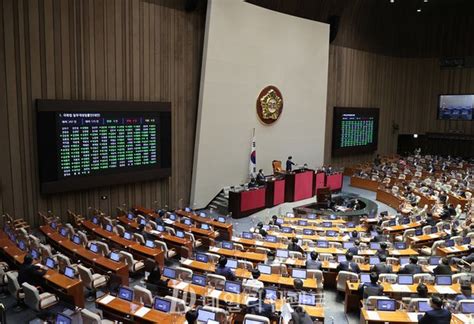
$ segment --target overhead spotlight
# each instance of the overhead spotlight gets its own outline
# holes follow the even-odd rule
[[[395,0],[390,0],[390,3],[395,3]]]
[[[428,3],[429,0],[424,0],[424,3]]]
[[[418,8],[417,11],[419,13],[422,11],[421,8]]]
[[[413,134],[413,138],[416,138],[414,139],[418,138],[418,134]]]

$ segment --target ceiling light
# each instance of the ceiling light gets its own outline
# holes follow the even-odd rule
[[[394,3],[396,1],[394,0],[390,0],[390,3]]]
[[[428,3],[428,0],[424,0],[424,3]]]
[[[418,8],[417,11],[419,13],[422,11],[421,8]]]

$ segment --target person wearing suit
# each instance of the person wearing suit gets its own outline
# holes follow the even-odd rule
[[[423,272],[421,266],[417,264],[418,260],[418,257],[416,256],[412,256],[409,258],[410,262],[410,263],[404,266],[403,269],[400,270],[400,273],[407,274],[416,274],[421,273]]]
[[[289,244],[287,248],[289,251],[293,251],[302,253],[304,256],[304,250],[298,244],[298,238],[294,237],[293,236],[291,243]]]
[[[437,296],[433,296],[430,301],[431,306],[434,310],[427,311],[424,316],[419,319],[419,324],[449,324],[451,320],[451,315],[450,311],[442,308],[443,304],[443,300]]]
[[[273,214],[272,219],[269,223],[269,225],[278,226],[276,227],[281,228],[281,226],[278,222],[278,218],[275,214],[274,216]]]
[[[385,235],[383,234],[383,230],[381,228],[377,228],[376,233],[377,231],[377,235],[370,241],[375,242],[383,242],[387,241],[387,239]]]
[[[248,312],[251,314],[257,315],[259,316],[263,316],[267,318],[272,318],[273,316],[273,308],[271,304],[266,304],[265,301],[266,296],[266,292],[265,288],[260,288],[257,293],[258,299],[253,301],[249,301],[247,305]]]
[[[229,280],[233,281],[236,280],[236,277],[234,273],[230,268],[226,266],[227,262],[227,258],[225,256],[221,256],[218,261],[218,265],[215,270],[216,274],[224,276],[227,279],[225,280]]]
[[[40,286],[43,280],[43,276],[45,275],[46,271],[33,264],[33,257],[29,254],[24,257],[23,265],[20,268],[18,274],[18,282],[20,286],[25,282],[31,285],[36,286]]]
[[[310,254],[310,258],[312,259],[306,261],[306,268],[308,269],[321,270],[322,266],[322,262],[318,260],[318,253],[314,251],[313,250]]]
[[[371,272],[370,275],[370,283],[365,283],[359,287],[359,294],[362,295],[363,299],[366,299],[371,296],[382,296],[384,288],[379,284],[378,283],[379,276],[376,272]]]
[[[381,254],[379,257],[380,263],[372,266],[371,272],[373,272],[379,275],[383,273],[392,273],[392,267],[386,263],[387,256],[385,254]]]
[[[352,254],[353,255],[358,255],[358,251],[360,243],[360,242],[361,241],[357,240],[355,241],[354,242],[354,246],[349,248],[347,251],[347,252]]]
[[[257,183],[261,185],[265,183],[265,176],[263,172],[263,169],[259,169],[259,171],[256,177]]]
[[[387,243],[383,242],[380,243],[380,247],[377,251],[377,254],[380,256],[384,255],[386,258],[388,255],[388,249],[387,251],[388,246]]]
[[[452,274],[452,270],[449,264],[449,259],[445,257],[444,256],[441,260],[441,263],[433,269],[433,273],[436,275],[450,275]]]
[[[346,253],[346,261],[343,261],[339,263],[336,269],[337,272],[342,271],[348,271],[358,273],[360,273],[360,269],[357,263],[353,262],[353,254],[351,253]]]
[[[292,171],[292,167],[296,164],[292,161],[292,156],[289,156],[286,162],[286,170],[287,172],[291,172]]]

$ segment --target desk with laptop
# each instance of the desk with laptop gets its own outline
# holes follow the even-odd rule
[[[97,253],[93,249],[92,243],[87,250],[80,242],[74,242],[68,239],[68,229],[64,227],[57,228],[58,225],[53,222],[47,225],[40,226],[40,230],[45,236],[50,244],[63,251],[75,259],[81,259],[86,264],[90,265],[101,272],[106,273],[110,271],[120,278],[122,283],[127,284],[129,279],[129,274],[127,265],[120,261],[120,256],[118,252],[113,251],[106,257],[101,255],[96,245]],[[58,228],[60,232],[57,232]]]

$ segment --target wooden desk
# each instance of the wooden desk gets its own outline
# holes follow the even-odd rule
[[[446,234],[443,232],[437,232],[437,233],[415,236],[409,236],[408,238],[409,244],[410,246],[414,246],[427,245],[433,243],[434,241],[442,239],[442,237]]]
[[[225,234],[224,238],[230,239],[232,237],[233,233],[233,225],[228,223],[222,223],[214,220],[210,218],[202,217],[194,213],[190,212],[186,212],[183,210],[178,210],[177,209],[176,214],[187,217],[199,223],[205,223],[210,225],[214,227],[214,229],[218,229],[221,234]]]
[[[361,309],[360,322],[361,324],[364,323],[368,324],[373,323],[418,323],[417,313],[413,313],[407,312],[403,310],[391,311],[393,312],[385,311],[367,311],[365,308]]]
[[[258,280],[272,285],[276,285],[288,287],[293,287],[293,277],[284,277],[279,274],[261,274]],[[203,273],[209,273],[207,272],[215,273],[215,265],[212,263],[205,263],[188,259],[181,261],[181,264],[186,267],[199,271]],[[248,279],[252,277],[251,272],[245,269],[241,268],[237,268],[234,272],[237,277],[243,279]],[[317,289],[317,283],[316,279],[312,278],[310,279],[303,279],[303,287],[306,289]]]
[[[399,207],[403,201],[403,199],[396,196],[391,193],[381,189],[377,189],[376,194],[376,200],[377,200],[397,210],[399,209]]]
[[[321,240],[319,241],[337,242],[341,243],[346,242],[348,242],[349,238],[344,236],[331,237],[329,236],[321,236],[316,234],[312,235],[308,235],[292,233],[284,233],[273,231],[269,231],[268,234],[273,235],[279,237],[285,237],[289,239],[295,237],[299,239],[302,239],[316,241]],[[360,238],[361,243],[362,242],[370,242],[370,238]]]
[[[220,255],[224,255],[230,257],[232,257],[238,259],[243,259],[251,261],[255,263],[262,263],[266,261],[267,257],[265,254],[260,253],[243,251],[235,250],[231,250],[220,248],[215,247],[211,247],[208,252],[216,253]]]
[[[98,236],[110,241],[123,248],[129,251],[136,256],[138,256],[138,259],[149,258],[154,259],[157,264],[159,264],[161,269],[164,265],[164,253],[161,249],[157,248],[149,248],[138,243],[138,242],[127,240],[114,233],[109,232],[102,228],[98,225],[96,225],[90,221],[83,221],[82,226],[88,230]]]
[[[65,251],[74,259],[81,259],[86,264],[90,265],[101,272],[104,273],[111,271],[121,279],[122,284],[127,285],[129,284],[129,274],[127,265],[125,263],[113,261],[103,256],[94,253],[88,250],[81,245],[78,245],[63,237],[48,225],[43,225],[39,228],[45,236],[50,244]]]
[[[314,170],[297,170],[297,171],[285,174],[285,202],[290,202],[297,201],[313,197],[313,191],[314,187],[313,183],[314,179]]]
[[[253,188],[240,191],[229,191],[229,202],[228,209],[232,214],[232,218],[241,218],[249,215],[259,211],[266,208],[266,187],[259,187],[257,188]]]
[[[315,219],[311,219],[299,217],[285,217],[283,218],[284,224],[281,226],[287,226],[287,224],[297,224],[300,220],[304,220],[310,223],[316,224],[320,224],[324,222],[330,222],[336,224],[345,224],[348,222],[344,220],[339,218],[334,220],[324,219],[319,218]]]
[[[389,233],[387,234],[393,235],[397,233],[403,232],[408,229],[415,229],[415,228],[423,226],[420,222],[415,222],[411,223],[402,225],[389,226],[384,228],[384,232]]]
[[[439,255],[444,256],[450,256],[467,254],[470,251],[469,246],[470,245],[455,245],[457,246],[449,247],[450,248],[444,247],[437,247],[437,251]]]
[[[355,176],[351,176],[350,181],[350,186],[367,190],[371,191],[376,192],[379,186],[379,182],[369,179],[359,177]]]
[[[59,297],[64,299],[74,305],[81,308],[85,307],[84,293],[82,281],[79,279],[72,279],[62,274],[55,270],[48,269],[43,278],[45,279],[48,286],[52,288],[53,292],[59,295]],[[13,242],[9,240],[6,234],[0,230],[0,246],[3,253],[9,259],[18,267],[23,264],[26,253],[18,248]]]
[[[153,235],[162,240],[166,241],[168,244],[176,249],[182,257],[187,257],[193,254],[193,245],[191,240],[174,236],[166,232],[159,232],[154,230],[147,232]],[[116,218],[122,223],[130,227],[134,231],[138,231],[139,224],[134,220],[129,220],[126,216],[121,216]],[[183,246],[186,249],[182,249]]]
[[[464,209],[469,201],[469,200],[463,197],[450,193],[448,193],[449,199],[449,203],[452,203],[455,207],[459,204]]]
[[[168,283],[168,287],[188,293],[197,294],[195,295],[206,297],[211,297],[211,294],[217,294],[213,298],[218,300],[219,302],[228,303],[238,304],[244,306],[247,304],[248,299],[248,295],[244,293],[239,294],[235,294],[226,292],[214,293],[215,290],[209,287],[204,287],[176,280],[170,280]],[[312,318],[316,318],[323,321],[324,319],[324,311],[323,307],[319,306],[302,306],[306,311]],[[275,301],[274,305],[276,311],[281,311],[284,301],[280,299]]]
[[[96,300],[97,307],[112,318],[116,319],[122,322],[133,323],[185,323],[185,316],[177,314],[164,313],[150,308],[145,314],[141,316],[136,313],[142,309],[143,305],[133,302],[129,302],[107,294]],[[114,299],[110,300],[111,296]]]

